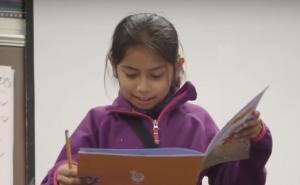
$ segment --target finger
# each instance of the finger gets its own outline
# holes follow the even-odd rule
[[[254,111],[254,113],[253,111],[244,122],[245,123],[243,123],[236,129],[235,130],[233,134],[231,135],[239,133],[242,130],[246,128],[252,127],[257,125],[257,119],[259,119],[260,113],[258,111]]]
[[[254,117],[259,118],[260,114],[260,112],[256,110],[253,112]]]
[[[237,132],[234,136],[234,138],[254,138],[258,135],[259,135],[261,128],[262,130],[262,125],[258,124],[255,124],[257,125],[247,128],[246,128],[242,130],[238,133]]]
[[[72,165],[72,167],[70,170],[67,164],[64,164],[66,165],[62,165],[61,168],[60,166],[58,170],[59,174],[69,177],[77,177],[77,165]]]
[[[82,183],[81,179],[80,179],[77,177],[69,177],[61,175],[58,175],[57,180],[59,183],[59,185],[81,185]]]
[[[256,118],[251,121],[247,123],[245,123],[242,125],[242,129],[238,132],[244,131],[242,130],[250,128],[252,127],[255,127],[261,124],[262,122],[263,121],[259,118]]]
[[[245,123],[248,124],[252,122],[254,120],[258,119],[260,115],[260,112],[255,110],[256,111],[254,111],[246,118]]]

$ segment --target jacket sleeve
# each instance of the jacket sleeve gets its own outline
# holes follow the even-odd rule
[[[209,179],[209,184],[212,185],[264,185],[266,181],[266,172],[265,165],[271,154],[272,146],[272,140],[270,130],[264,125],[264,131],[263,135],[259,136],[259,138],[251,141],[250,157],[249,159],[231,162],[221,164],[211,168],[207,170],[207,175]]]
[[[86,116],[72,135],[71,137],[72,153],[72,157],[73,163],[77,164],[79,157],[78,152],[81,146],[82,147],[89,147],[96,146],[98,145],[97,140],[97,133],[93,126],[95,123],[94,119],[91,113],[89,112]],[[64,145],[54,165],[48,172],[48,173],[41,183],[41,185],[57,185],[56,176],[58,167],[68,162],[67,161],[66,149]]]

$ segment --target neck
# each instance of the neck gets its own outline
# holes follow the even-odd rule
[[[163,101],[153,108],[149,110],[137,109],[138,111],[146,114],[151,117],[155,119],[156,118],[157,118],[160,113],[163,109],[170,101],[172,99],[174,92],[170,90],[166,97],[165,97]]]

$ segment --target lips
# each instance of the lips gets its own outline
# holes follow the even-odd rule
[[[140,97],[134,96],[135,100],[136,98],[137,103],[141,104],[142,105],[147,105],[151,103],[153,99],[154,98],[150,98]]]

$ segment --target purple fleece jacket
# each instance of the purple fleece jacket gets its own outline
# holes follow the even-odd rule
[[[190,82],[186,82],[182,88],[178,90],[173,98],[164,108],[156,120],[142,113],[136,111],[121,95],[115,100],[111,106],[97,107],[90,110],[71,137],[72,141],[72,150],[74,163],[78,161],[78,152],[81,147],[110,148],[143,148],[143,144],[125,120],[119,115],[126,114],[143,117],[142,122],[152,133],[157,132],[154,136],[160,147],[180,147],[194,149],[204,153],[211,140],[219,130],[215,123],[206,110],[199,106],[186,102],[190,100],[195,100],[197,95],[194,87]],[[263,131],[257,139],[251,143],[250,158],[246,160],[223,163],[208,169],[201,174],[199,180],[198,185],[202,185],[201,181],[204,176],[208,176],[210,185],[265,185],[266,177],[265,165],[271,153],[272,147],[272,140],[270,132],[268,128],[264,127]],[[64,146],[55,163],[41,183],[43,185],[56,185],[56,170],[62,164],[66,163],[66,151]],[[157,120],[159,129],[154,129],[153,125]]]

